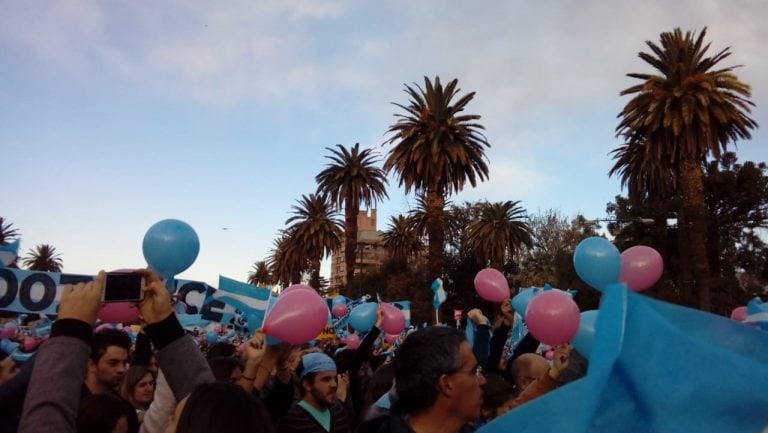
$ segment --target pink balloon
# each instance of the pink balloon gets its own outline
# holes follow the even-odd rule
[[[637,292],[645,290],[653,286],[659,279],[663,272],[663,260],[660,254],[654,249],[650,247],[641,245],[632,247],[621,253],[621,259],[622,263],[619,281],[625,283],[632,290]]]
[[[545,358],[550,361],[554,359],[554,353],[552,350],[548,350],[545,354]]]
[[[301,344],[306,343],[317,337],[323,330],[328,320],[329,312],[325,300],[314,290],[294,290],[283,292],[265,319],[263,329],[265,333],[290,344]]]
[[[736,308],[731,312],[730,318],[737,321],[742,322],[746,320],[748,314],[747,307],[745,306],[741,306]]]
[[[103,322],[110,323],[128,323],[136,321],[138,319],[140,312],[138,306],[130,302],[112,302],[103,304],[102,305],[97,318]]]
[[[342,344],[346,344],[347,339],[344,337],[343,337],[339,339],[340,343]]]
[[[15,328],[9,327],[2,327],[4,328],[0,328],[0,339],[13,339],[15,336],[17,331]]]
[[[568,293],[558,290],[548,290],[540,293],[533,297],[526,310],[525,317],[526,325],[533,336],[542,343],[551,346],[563,344],[571,341],[578,331],[580,320],[580,313],[579,308]]]
[[[349,310],[346,304],[337,304],[333,306],[332,310],[332,314],[336,317],[341,317],[347,314]]]
[[[388,334],[398,334],[402,332],[405,327],[405,318],[401,310],[389,303],[383,302],[379,304],[383,311],[382,330]]]
[[[361,341],[358,335],[354,333],[349,335],[346,339],[346,348],[349,349],[357,349],[360,345]]]
[[[394,343],[398,340],[399,336],[400,335],[386,334],[384,339],[387,343],[392,344]]]
[[[474,280],[475,288],[479,296],[488,301],[493,302],[502,302],[510,298],[510,291],[507,279],[500,271],[492,268],[487,268],[479,271]]]
[[[310,286],[303,284],[294,284],[284,289],[281,294],[290,292],[296,290],[308,290],[316,293],[315,289]]]
[[[23,351],[25,352],[29,352],[33,351],[39,346],[40,342],[40,340],[38,340],[32,337],[27,336],[24,340],[22,347]]]

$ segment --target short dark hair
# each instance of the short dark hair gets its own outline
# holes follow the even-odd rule
[[[230,382],[230,378],[233,371],[237,368],[243,369],[241,364],[237,359],[227,356],[218,356],[220,357],[209,358],[208,364],[214,376],[217,381]]]
[[[483,392],[483,409],[491,411],[495,411],[497,409],[510,399],[515,393],[515,387],[497,374],[488,374],[486,377],[486,383],[482,386]]]
[[[466,341],[463,335],[455,329],[444,327],[431,327],[418,330],[407,337],[397,352],[394,363],[396,388],[398,399],[394,410],[409,414],[416,413],[432,406],[437,399],[439,378],[444,374],[458,371],[461,367],[461,361],[459,353],[460,345]]]
[[[238,385],[221,382],[200,384],[190,395],[179,419],[176,431],[188,433],[214,433],[227,432],[250,433],[269,433],[273,431],[271,419],[263,403]]]
[[[10,355],[2,351],[0,351],[0,361],[2,361]]]
[[[229,357],[233,356],[236,352],[237,348],[233,344],[227,343],[218,343],[211,346],[210,347],[207,354],[207,358],[211,359],[224,356]]]
[[[121,417],[125,417],[127,421],[129,433],[136,433],[139,429],[139,424],[136,411],[132,405],[124,399],[110,393],[103,393],[89,395],[80,402],[76,422],[76,431],[80,432],[101,433],[111,433]]]
[[[130,352],[132,342],[128,334],[120,330],[114,329],[104,329],[94,333],[91,348],[91,359],[96,363],[104,356],[109,346],[116,346],[124,349],[128,352]]]

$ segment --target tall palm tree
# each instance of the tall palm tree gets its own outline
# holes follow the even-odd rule
[[[359,151],[359,142],[350,149],[338,144],[338,150],[331,148],[325,148],[332,153],[325,157],[332,161],[315,177],[318,184],[317,192],[327,194],[332,205],[339,209],[343,206],[345,210],[344,234],[345,238],[344,251],[346,270],[346,282],[348,286],[351,282],[354,274],[355,257],[358,227],[357,222],[360,206],[365,205],[368,209],[384,198],[388,198],[386,191],[387,180],[383,170],[375,165],[380,161],[370,148]]]
[[[531,249],[533,245],[532,230],[524,220],[526,210],[519,206],[520,201],[491,202],[484,202],[479,204],[480,211],[479,218],[469,224],[467,238],[468,245],[481,258],[489,261],[492,268],[502,271],[506,257],[514,257],[515,252],[519,251],[521,244]]]
[[[8,222],[2,217],[0,217],[0,244],[5,244],[13,241],[19,237],[19,233],[17,229],[13,228],[13,224]]]
[[[343,232],[341,223],[338,219],[338,214],[335,210],[326,196],[322,194],[310,194],[309,196],[303,195],[296,205],[292,206],[293,216],[286,220],[286,225],[291,224],[288,228],[290,235],[288,250],[292,250],[301,257],[305,258],[310,264],[312,275],[309,284],[316,289],[320,289],[320,264],[321,260],[340,248]]]
[[[383,244],[388,251],[392,259],[405,262],[409,258],[417,255],[423,246],[418,232],[414,229],[414,225],[412,219],[401,214],[396,217],[391,215],[389,224],[387,229],[382,235]]]
[[[62,270],[63,263],[60,255],[53,246],[46,244],[41,244],[29,251],[28,255],[23,260],[23,264],[28,270],[48,272],[61,272]]]
[[[412,189],[426,193],[427,201],[427,226],[429,241],[429,279],[442,275],[445,216],[444,211],[446,196],[461,191],[468,181],[474,187],[478,179],[482,181],[489,177],[484,150],[490,146],[481,130],[485,128],[477,122],[479,115],[460,114],[474,97],[474,92],[458,97],[457,79],[452,80],[444,88],[437,76],[434,83],[426,76],[424,90],[415,83],[413,87],[406,85],[405,92],[411,97],[408,106],[395,103],[406,114],[396,114],[397,122],[389,127],[387,133],[393,134],[384,144],[394,144],[384,164],[384,170],[388,173],[394,169],[399,178],[399,185],[404,186],[407,194]]]
[[[620,95],[634,95],[619,115],[621,120],[615,131],[631,146],[645,146],[645,152],[653,159],[666,160],[676,173],[682,198],[682,212],[695,273],[694,285],[698,298],[699,309],[710,310],[709,269],[706,253],[707,214],[703,189],[703,162],[709,155],[717,158],[730,142],[751,138],[750,130],[758,126],[749,116],[753,103],[748,99],[751,95],[750,86],[741,82],[733,72],[736,66],[714,69],[716,65],[730,55],[729,47],[712,56],[705,57],[710,45],[704,43],[706,28],[697,35],[689,31],[684,34],[679,28],[671,32],[661,33],[661,46],[651,41],[646,42],[653,54],[641,52],[639,57],[658,71],[660,75],[629,73],[629,77],[640,79],[642,83],[625,89]]]
[[[304,272],[306,260],[298,256],[294,248],[292,248],[291,235],[289,231],[283,230],[279,232],[279,237],[273,240],[273,247],[267,260],[270,274],[275,282],[284,286],[301,282],[301,273]]]
[[[265,261],[258,261],[254,263],[253,270],[249,272],[248,277],[248,283],[255,286],[260,287],[265,287],[272,283],[272,276],[269,267]]]

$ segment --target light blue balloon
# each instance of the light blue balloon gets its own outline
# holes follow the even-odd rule
[[[532,288],[525,289],[512,298],[512,307],[520,316],[525,317],[525,313],[528,305],[535,295],[536,291],[534,287],[530,287]]]
[[[575,269],[578,275],[585,283],[598,290],[603,291],[607,285],[615,283],[619,280],[621,269],[621,255],[619,251],[612,242],[604,238],[598,237],[590,237],[580,242],[576,248],[573,255],[573,261]]]
[[[590,310],[581,313],[580,318],[579,329],[572,341],[573,347],[584,357],[588,359],[592,350],[595,337],[595,327],[598,316],[598,310]]]
[[[143,253],[149,267],[165,278],[170,278],[182,272],[191,266],[196,259],[199,252],[199,239],[193,228],[185,222],[174,219],[167,219],[155,223],[146,233],[143,240]]]
[[[373,327],[376,321],[378,304],[372,302],[370,303],[363,303],[357,306],[350,312],[349,321],[350,325],[358,332],[367,332]]]
[[[205,339],[208,344],[216,344],[218,341],[218,334],[214,331],[208,331],[205,336]]]
[[[347,304],[348,301],[346,297],[342,295],[336,295],[332,300],[332,305],[334,306],[338,304]]]

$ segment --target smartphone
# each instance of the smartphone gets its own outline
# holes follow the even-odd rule
[[[107,273],[105,287],[103,293],[103,302],[107,303],[112,302],[140,302],[143,298],[145,280],[141,274],[126,272],[114,272]]]

